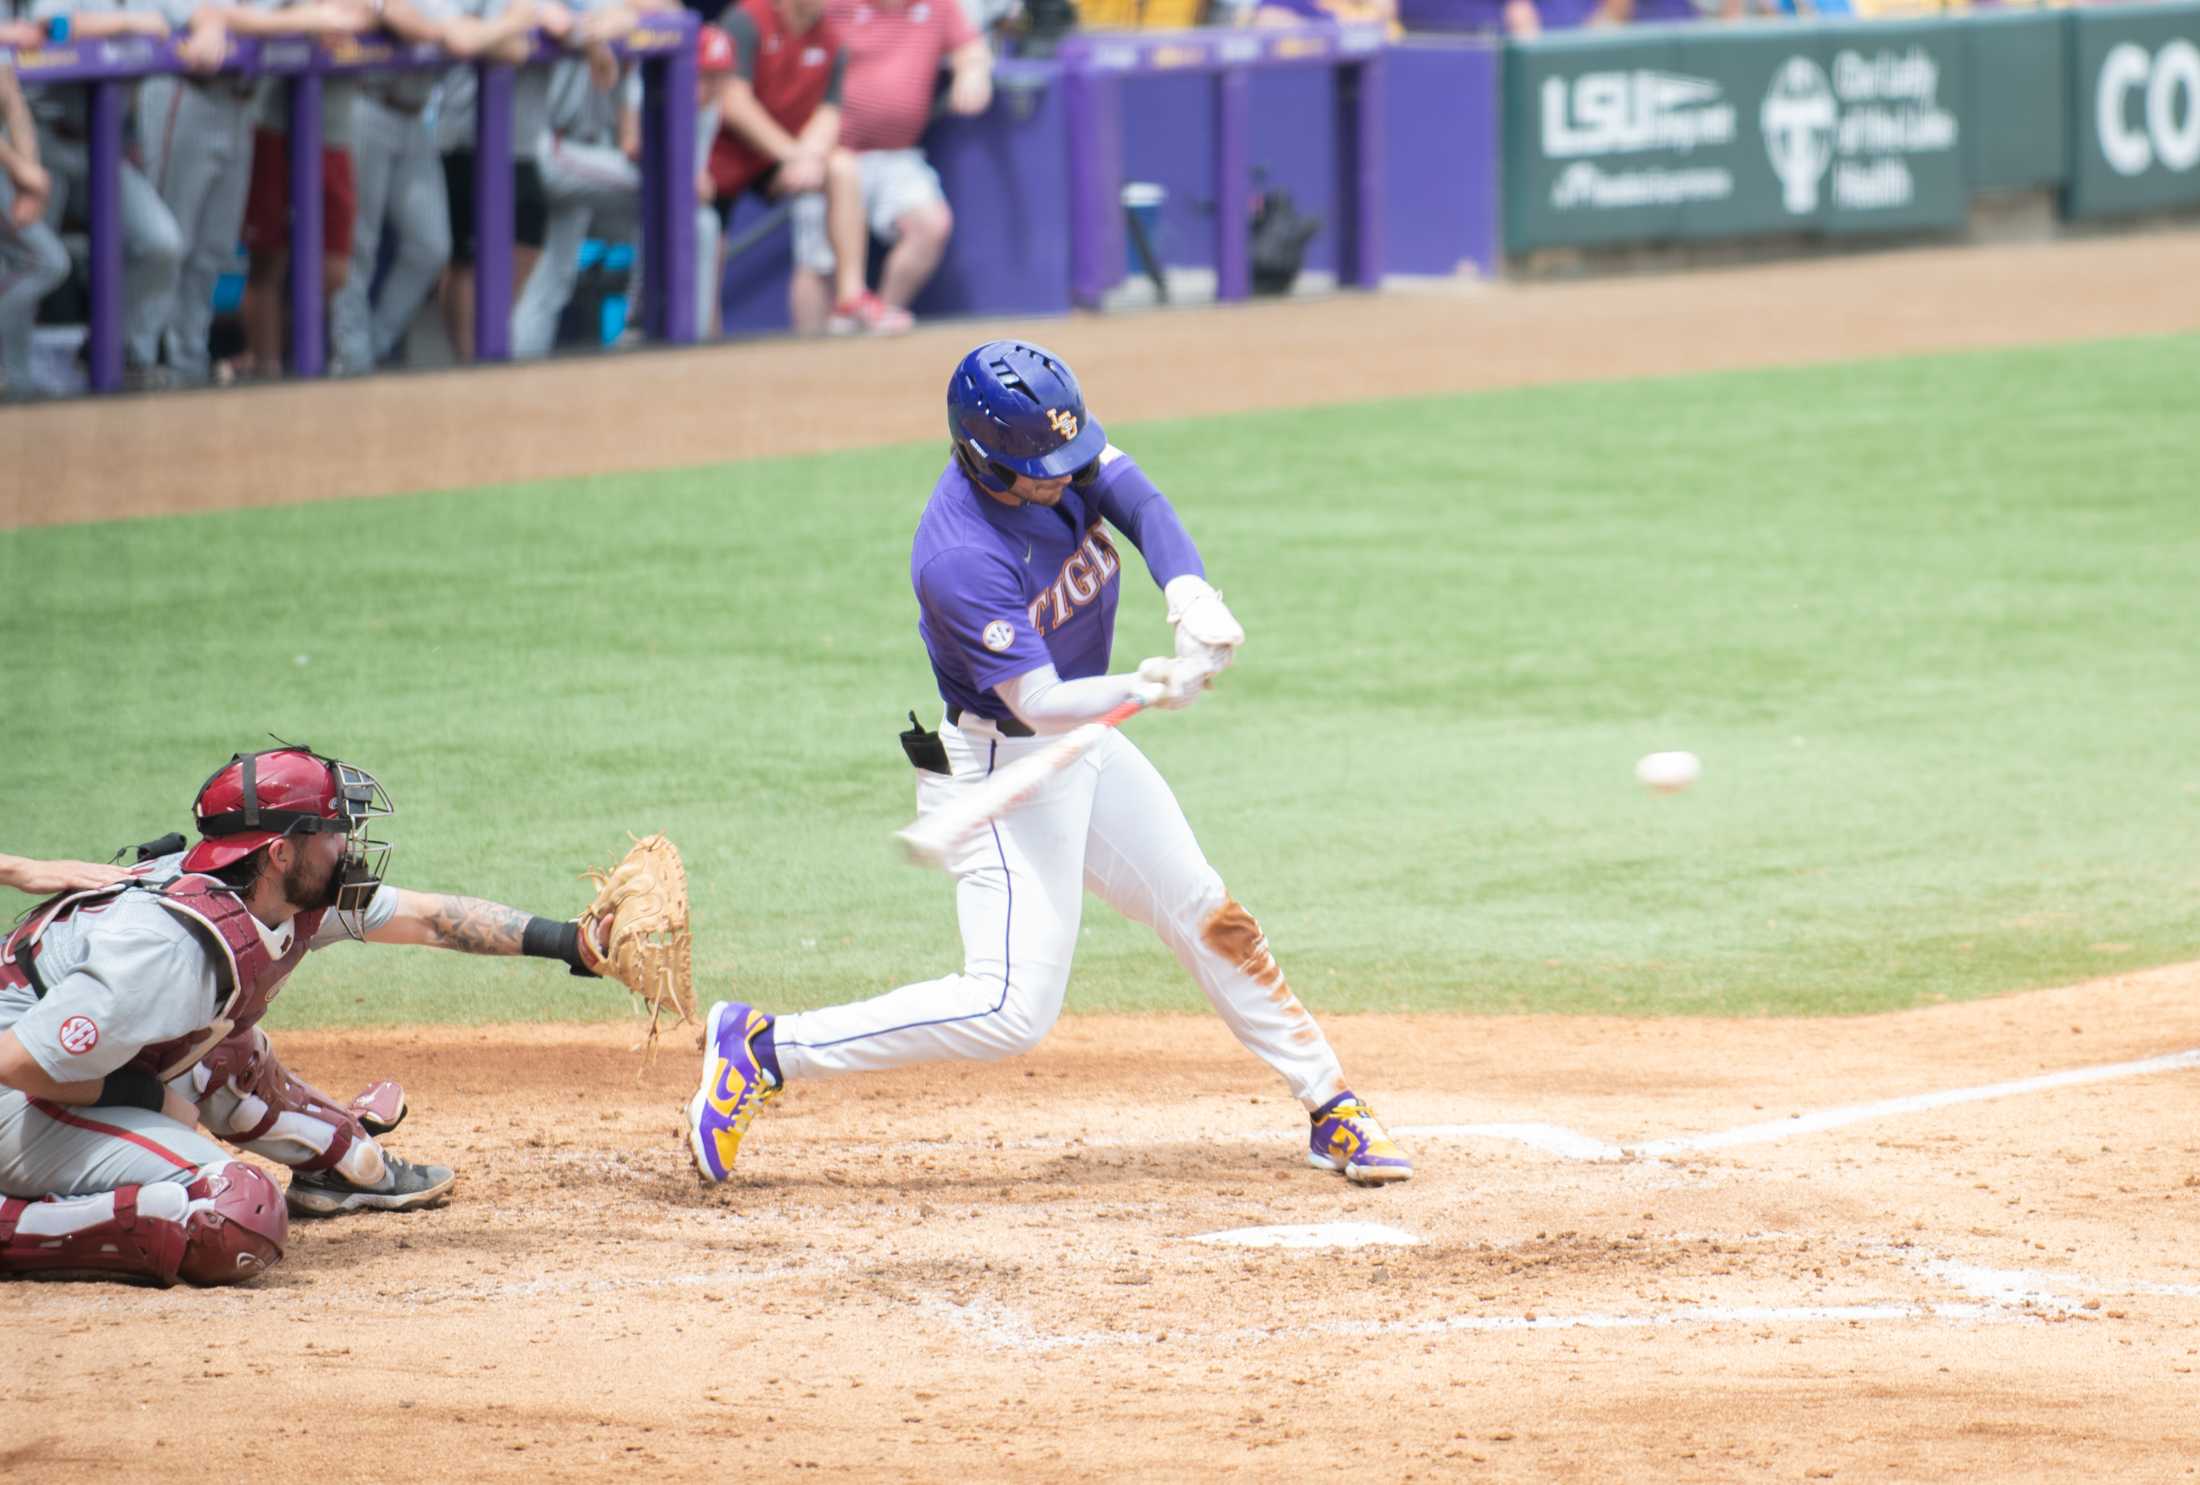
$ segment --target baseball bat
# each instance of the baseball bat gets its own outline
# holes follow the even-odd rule
[[[940,867],[979,830],[1031,797],[1045,782],[1083,757],[1110,731],[1144,708],[1145,702],[1136,698],[1122,702],[1096,720],[1078,726],[1051,744],[1004,767],[947,804],[895,833],[911,863]]]

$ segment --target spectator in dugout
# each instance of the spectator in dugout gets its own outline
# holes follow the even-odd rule
[[[474,65],[459,65],[447,72],[437,104],[437,144],[442,157],[452,247],[438,298],[454,356],[461,362],[473,359],[476,316],[474,205],[475,116],[479,82]],[[513,301],[491,307],[491,312],[509,317],[541,251],[547,234],[548,205],[533,144],[542,137],[548,123],[548,68],[521,66],[513,84],[511,137],[514,144],[513,212],[515,244],[511,264]],[[454,0],[452,17],[445,24],[464,37],[471,53],[490,61],[518,64],[530,55],[535,28],[561,42],[572,30],[573,16],[558,0]]]
[[[131,147],[119,167],[119,199],[125,264],[123,294],[124,385],[137,390],[165,385],[168,375],[160,364],[163,334],[172,308],[186,247],[178,221],[141,165],[145,153],[142,132],[125,136]],[[173,37],[182,63],[196,75],[219,66],[228,44],[220,12],[188,0],[120,0],[105,5],[63,0],[10,0],[11,8],[26,18],[37,34],[25,43],[60,49],[80,42],[138,37],[164,41]],[[58,233],[72,203],[80,216],[89,208],[89,88],[64,84],[26,87],[36,124],[42,168],[48,177],[45,225]],[[126,91],[126,119],[137,122]]]
[[[931,118],[937,80],[943,61],[952,69],[946,99],[947,111],[969,117],[985,112],[992,100],[992,52],[957,0],[826,0],[826,13],[847,54],[841,144],[855,155],[863,214],[834,237],[835,306],[827,326],[833,333],[892,333],[909,328],[911,305],[937,268],[953,229],[953,217],[937,176],[918,144]],[[867,232],[891,243],[875,293],[865,287]]]
[[[821,0],[745,0],[720,15],[718,25],[731,44],[731,68],[718,80],[714,100],[719,125],[707,160],[712,199],[728,223],[734,203],[746,191],[789,207],[793,266],[789,284],[789,319],[797,334],[824,332],[836,305],[828,282],[836,275],[836,248],[844,238],[855,242],[857,267],[848,297],[862,294],[862,206],[856,157],[839,147],[845,54]],[[873,316],[888,328],[907,329],[906,312],[897,323],[873,300]]]
[[[231,260],[245,222],[252,177],[253,131],[265,93],[277,86],[228,72],[202,78],[150,78],[138,96],[138,123],[148,169],[181,230],[186,250],[163,340],[169,366],[187,382],[206,381],[211,373],[209,341],[214,287]],[[231,37],[338,37],[372,29],[378,22],[369,0],[257,0],[247,4],[205,8]],[[348,164],[336,173],[339,190],[349,184]]]
[[[249,264],[241,305],[246,342],[246,355],[216,377],[225,381],[237,376],[278,376],[286,343],[287,297],[283,291],[290,255],[290,93],[286,82],[271,78],[262,82],[253,108],[250,175],[241,230]],[[322,277],[324,306],[332,304],[350,276],[358,198],[352,141],[362,81],[355,77],[331,73],[322,82]],[[335,13],[355,31],[383,27],[407,42],[446,42],[445,26],[437,19],[403,0],[371,0]],[[294,14],[324,7],[286,0]]]
[[[35,124],[11,66],[0,64],[0,400],[20,400],[36,394],[31,371],[32,326],[39,299],[65,279],[70,267],[66,250],[43,218],[52,182],[40,159]],[[12,20],[0,20],[0,46],[34,46],[39,38],[34,26]],[[0,855],[0,866],[13,859]]]

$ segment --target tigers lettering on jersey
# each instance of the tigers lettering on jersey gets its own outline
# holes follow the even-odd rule
[[[1066,624],[1075,614],[1093,602],[1120,570],[1120,559],[1097,519],[1088,529],[1086,539],[1064,563],[1049,589],[1031,602],[1028,613],[1032,627],[1042,636]]]

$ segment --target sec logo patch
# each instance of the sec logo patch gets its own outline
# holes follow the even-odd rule
[[[1007,620],[996,620],[988,623],[982,632],[981,641],[988,650],[998,653],[1008,651],[1014,640],[1014,628]]]
[[[95,1048],[99,1040],[99,1030],[91,1019],[82,1015],[74,1015],[63,1021],[58,1030],[58,1039],[64,1050],[72,1055],[81,1055]]]

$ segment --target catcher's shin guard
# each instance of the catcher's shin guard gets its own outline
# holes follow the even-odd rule
[[[254,1027],[220,1042],[192,1071],[192,1085],[205,1127],[218,1137],[303,1172],[337,1171],[360,1186],[378,1184],[386,1175],[386,1159],[371,1135],[395,1128],[406,1112],[402,1088],[387,1079],[372,1086],[346,1107],[286,1070],[263,1032]]]
[[[280,1191],[265,1173],[241,1162],[223,1161],[202,1168],[190,1182],[131,1185],[91,1196],[37,1200],[0,1198],[0,1274],[33,1274],[49,1277],[129,1277],[167,1287],[180,1279],[204,1286],[248,1281],[280,1260],[288,1230]]]

